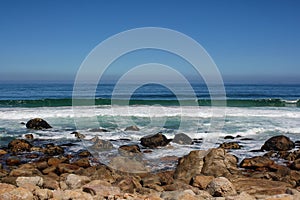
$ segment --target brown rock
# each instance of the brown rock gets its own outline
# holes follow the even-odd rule
[[[207,186],[214,178],[213,176],[206,176],[202,175],[198,175],[194,177],[193,176],[192,182],[192,186],[197,187],[202,190],[205,190]]]
[[[15,156],[10,156],[12,157],[8,157],[6,160],[6,164],[10,166],[20,165],[21,163],[21,162],[20,158]]]
[[[30,184],[36,186],[42,186],[43,184],[43,178],[39,176],[35,176],[33,177],[18,177],[16,180],[16,182],[17,186],[21,187],[26,184]]]
[[[172,141],[171,139],[167,139],[166,136],[160,133],[158,133],[154,135],[149,135],[141,138],[141,144],[146,147],[153,148],[155,148],[161,146],[166,146],[171,141]]]
[[[140,129],[135,125],[127,127],[126,127],[124,131],[139,131]]]
[[[47,163],[48,163],[49,166],[57,166],[57,165],[66,161],[68,160],[66,158],[62,158],[52,157],[53,158],[49,158]]]
[[[58,166],[53,165],[53,166],[48,167],[41,172],[44,174],[48,174],[56,171],[57,167]]]
[[[14,169],[12,170],[9,175],[12,176],[16,177],[23,176],[33,176],[35,175],[40,176],[42,175],[40,171],[34,166],[30,164],[24,164],[19,167],[20,168]]]
[[[7,154],[7,151],[6,151],[2,149],[0,149],[0,156]]]
[[[228,149],[239,149],[242,147],[236,142],[225,142],[221,144],[220,144],[219,148]]]
[[[76,165],[80,167],[87,168],[91,166],[88,158],[82,158],[80,159],[79,159],[72,163],[72,164]]]
[[[97,136],[91,139],[91,141],[95,143],[90,147],[90,148],[95,151],[103,151],[113,149],[113,146],[111,142],[104,140],[99,139]]]
[[[37,189],[34,191],[34,195],[38,197],[39,200],[47,200],[52,198],[53,196],[53,192],[51,190],[47,189]]]
[[[47,177],[44,177],[43,188],[49,189],[52,190],[56,190],[60,189],[59,183],[55,180],[51,178]]]
[[[233,184],[227,179],[224,177],[217,177],[219,178],[215,178],[208,184],[207,189],[207,190],[212,196],[217,197],[223,197],[237,194]]]
[[[64,173],[73,173],[79,169],[80,167],[76,165],[69,164],[63,163],[62,163],[58,165],[58,169],[61,174]]]
[[[33,198],[33,194],[29,191],[21,187],[14,189],[4,193],[0,194],[0,199],[3,200],[32,200]]]
[[[8,148],[13,152],[17,153],[18,152],[30,151],[30,149],[32,146],[29,142],[23,139],[16,139],[12,140],[8,145]]]
[[[124,146],[120,146],[118,150],[119,153],[123,156],[140,156],[141,154],[141,153],[140,149],[138,145],[122,145]]]
[[[234,156],[230,154],[226,153],[225,149],[219,148],[215,148],[217,149],[211,149],[209,153],[203,158],[204,162],[203,167],[201,171],[202,174],[210,176],[219,177],[221,176],[228,177],[239,172],[237,166],[238,159]]]
[[[97,195],[105,197],[107,197],[111,195],[120,195],[121,193],[121,191],[119,187],[116,187],[112,186],[108,183],[103,181],[98,180],[96,181],[90,182],[90,183],[85,185],[82,187],[83,191],[91,194],[92,195]]]
[[[260,156],[256,156],[251,158],[246,158],[240,163],[240,167],[245,168],[255,169],[258,168],[269,167],[274,164],[274,161],[268,158],[269,157]]]
[[[26,133],[25,138],[29,140],[35,139],[34,138],[33,134],[27,134]]]
[[[137,173],[147,173],[149,172],[149,168],[147,167],[143,161],[138,160],[134,159],[134,156],[132,159],[128,157],[123,157],[120,156],[112,158],[109,164],[109,168],[110,167],[113,169],[115,169],[122,172]]]
[[[60,146],[48,145],[47,147],[43,149],[43,153],[48,155],[53,156],[60,155],[64,153],[64,149],[61,147]]]
[[[204,156],[208,153],[206,151],[198,150],[194,150],[196,151],[192,151],[187,155],[186,155],[178,160],[178,164],[175,171],[174,176],[175,179],[179,179],[185,182],[186,183],[190,183],[191,178],[198,174],[200,174],[202,169],[203,164],[203,160]]]
[[[88,151],[87,150],[80,152],[78,155],[78,156],[83,157],[87,157],[91,156],[91,153]]]
[[[136,178],[131,176],[132,177],[126,177],[119,182],[118,185],[118,186],[123,192],[134,193],[137,188],[141,188],[142,187],[140,183],[140,180]]]
[[[35,118],[30,120],[26,123],[26,127],[29,129],[37,129],[37,130],[41,129],[45,129],[52,128],[46,121],[40,118]]]
[[[262,150],[266,150],[268,151],[272,150],[279,151],[285,151],[293,149],[295,147],[295,143],[292,141],[287,137],[283,135],[278,135],[280,136],[274,136],[267,140],[261,148]]]
[[[66,178],[66,183],[70,189],[77,189],[91,181],[89,177],[84,176],[80,176],[73,174],[69,174]]]
[[[16,189],[16,186],[9,184],[4,183],[0,183],[0,196],[4,193],[12,191],[12,190]]]

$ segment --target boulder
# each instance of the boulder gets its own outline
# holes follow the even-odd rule
[[[203,167],[201,171],[202,174],[217,177],[223,176],[225,177],[229,177],[234,174],[238,173],[237,163],[238,161],[237,157],[234,156],[228,153],[222,148],[213,148],[215,149],[211,149],[209,153],[203,158],[204,162]]]
[[[207,190],[212,196],[217,197],[224,197],[237,194],[237,193],[234,186],[227,178],[223,177],[219,177],[214,179],[208,184],[207,189]]]
[[[80,159],[79,159],[73,162],[73,164],[74,164],[80,167],[87,168],[91,166],[88,158],[82,158]]]
[[[120,146],[118,150],[121,155],[126,156],[132,156],[139,155],[141,153],[140,149],[138,145],[124,145]]]
[[[197,195],[191,190],[179,190],[175,191],[170,191],[162,192],[160,197],[165,200],[199,200],[199,198],[195,196]]]
[[[269,150],[281,151],[285,151],[293,149],[295,147],[295,143],[289,139],[289,138],[283,135],[278,135],[280,136],[274,136],[267,140],[261,148],[262,150],[271,151]]]
[[[207,186],[214,178],[213,176],[197,175],[196,176],[192,178],[192,186],[197,187],[202,190],[205,190]]]
[[[2,193],[1,195],[0,193],[0,199],[3,200],[30,200],[34,199],[32,192],[28,191],[28,190],[21,187]]]
[[[174,143],[180,144],[183,145],[191,145],[193,142],[193,140],[187,135],[183,133],[179,133],[178,135],[177,133],[172,141]]]
[[[236,142],[225,142],[221,144],[220,144],[219,148],[228,149],[239,149],[242,147]]]
[[[166,139],[168,138],[164,135],[160,133],[158,133],[154,135],[149,135],[141,138],[141,144],[146,147],[153,148],[155,148],[161,146],[166,146],[171,141],[173,140],[169,139]]]
[[[21,187],[26,184],[30,184],[36,186],[40,186],[40,188],[43,184],[43,178],[39,176],[35,176],[31,177],[18,177],[16,180],[16,182],[17,186]]]
[[[27,151],[31,151],[30,150],[32,146],[29,142],[23,139],[16,139],[12,140],[8,145],[8,148],[13,152],[15,153]]]
[[[113,149],[113,146],[111,142],[105,140],[99,139],[97,136],[91,139],[91,141],[95,143],[90,147],[90,148],[95,151],[103,151]]]
[[[253,169],[260,168],[269,167],[274,164],[274,161],[267,157],[263,156],[254,156],[256,157],[248,158],[243,159],[241,163],[240,162],[240,167],[244,168],[248,168]]]
[[[21,161],[19,157],[15,156],[11,156],[6,159],[6,164],[9,166],[14,166],[22,164],[21,163]]]
[[[53,192],[51,190],[47,189],[37,189],[34,191],[34,195],[38,197],[39,200],[47,200],[52,198],[53,196]]]
[[[142,187],[140,183],[140,180],[134,177],[124,177],[120,182],[119,180],[118,186],[123,192],[132,193],[134,193],[137,188],[141,188]]]
[[[40,118],[35,118],[30,120],[26,123],[26,127],[29,129],[37,129],[35,130],[45,129],[52,128],[46,121]]]
[[[60,155],[64,153],[64,149],[62,147],[54,145],[55,144],[48,144],[43,150],[42,149],[43,153],[51,156]]]
[[[235,137],[231,135],[228,135],[223,138],[225,139],[227,140],[228,139],[234,139]]]
[[[126,127],[124,131],[139,131],[140,129],[135,125],[127,127]]]
[[[66,178],[66,183],[70,189],[77,189],[91,181],[89,177],[85,176],[80,176],[73,174],[69,174]]]
[[[194,150],[196,151],[191,151],[189,154],[184,156],[178,160],[178,164],[175,171],[174,176],[175,179],[178,179],[183,181],[186,183],[190,183],[191,178],[198,174],[200,174],[202,169],[203,163],[203,159],[207,152],[202,150]]]
[[[76,131],[75,131],[70,134],[73,134],[76,138],[80,139],[84,139],[85,137],[86,136]]]
[[[121,193],[121,191],[119,187],[111,186],[111,184],[107,182],[100,180],[95,180],[83,186],[82,188],[84,192],[89,193],[92,195],[95,195],[100,196],[107,197],[111,195],[120,195]]]

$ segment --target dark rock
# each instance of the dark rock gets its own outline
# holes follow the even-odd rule
[[[11,141],[8,145],[8,147],[11,151],[15,153],[19,152],[30,151],[30,149],[32,146],[29,142],[23,139],[15,139]]]
[[[126,127],[124,131],[139,131],[140,129],[135,125],[133,126]]]
[[[244,168],[248,168],[253,169],[260,168],[269,167],[274,164],[274,161],[267,157],[263,156],[257,156],[250,158],[246,158],[240,163],[240,167]]]
[[[87,157],[91,156],[91,153],[89,151],[85,150],[86,151],[79,152],[78,155],[80,157]]]
[[[78,132],[75,131],[70,134],[74,134],[75,137],[79,139],[84,139],[85,137],[86,136]]]
[[[300,159],[296,159],[291,165],[291,168],[296,170],[300,170]]]
[[[20,122],[21,125],[26,125],[26,123],[24,122]]]
[[[196,151],[191,151],[189,154],[184,156],[178,160],[178,164],[175,171],[174,175],[174,179],[178,179],[181,180],[186,183],[189,184],[192,178],[193,177],[198,174],[200,174],[202,169],[203,164],[203,160],[204,156],[208,153],[206,151],[198,150],[194,150]]]
[[[92,151],[93,150],[98,151],[102,151],[106,150],[113,149],[113,146],[111,142],[104,140],[99,139],[97,136],[91,139],[91,141],[95,143],[91,146]]]
[[[46,121],[40,118],[35,118],[30,120],[26,123],[26,127],[29,129],[38,129],[36,130],[45,129],[52,128]]]
[[[78,160],[77,160],[74,162],[72,163],[80,167],[87,168],[91,166],[88,158],[82,158]]]
[[[236,137],[229,135],[228,135],[223,138],[225,139],[234,139]]]
[[[43,149],[43,152],[46,154],[51,156],[60,155],[64,153],[64,149],[62,147],[58,146],[47,146],[47,147]]]
[[[237,163],[238,161],[237,157],[234,156],[228,153],[222,148],[214,148],[216,149],[211,149],[209,153],[203,158],[204,162],[203,167],[201,173],[205,175],[217,177],[223,176],[225,177],[229,177],[234,174],[238,173]]]
[[[101,128],[93,128],[95,129],[91,129],[88,131],[93,132],[110,132],[108,130]]]
[[[223,143],[219,146],[219,148],[228,149],[239,149],[242,147],[236,142],[227,142],[229,143],[225,142]]]
[[[196,138],[195,140],[194,138],[192,144],[198,144],[202,143],[203,139],[201,138]]]
[[[137,145],[122,145],[124,146],[120,146],[118,150],[121,155],[126,156],[131,156],[140,155],[141,152],[139,146]]]
[[[281,151],[285,151],[293,149],[295,147],[295,143],[289,139],[289,138],[283,135],[278,135],[280,136],[274,136],[267,140],[261,148],[262,150],[271,151],[269,150]]]
[[[191,145],[193,142],[193,140],[187,135],[183,133],[178,133],[180,134],[176,134],[173,140],[172,141],[172,142],[183,145]]]
[[[33,134],[27,134],[26,133],[25,138],[30,140],[34,139]]]
[[[239,140],[244,141],[251,141],[255,139],[251,138],[242,138]]]
[[[167,139],[166,136],[160,133],[158,133],[154,135],[149,135],[141,138],[141,144],[146,147],[153,148],[155,148],[161,146],[165,146],[170,143],[171,139]]]
[[[79,166],[65,163],[62,163],[58,165],[58,169],[61,174],[64,173],[73,173],[79,169],[80,168]]]

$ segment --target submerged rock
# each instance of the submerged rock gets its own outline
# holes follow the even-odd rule
[[[219,148],[228,149],[239,149],[242,147],[236,142],[225,142],[221,144],[220,144]]]
[[[126,127],[124,131],[139,131],[140,129],[135,125],[127,127]]]
[[[176,134],[173,140],[172,141],[172,142],[183,145],[191,145],[193,142],[193,140],[187,135],[183,133],[178,133],[180,134]]]
[[[15,139],[11,141],[8,145],[8,147],[11,151],[15,153],[19,152],[30,151],[30,149],[32,146],[29,142],[23,139]]]
[[[44,120],[40,118],[35,118],[30,120],[26,123],[26,127],[29,129],[37,129],[35,130],[45,129],[52,128],[52,126],[51,126]]]
[[[289,138],[283,135],[278,135],[280,136],[274,136],[267,140],[261,148],[262,150],[271,151],[269,150],[281,151],[285,151],[293,149],[295,147],[295,143],[289,139]]]
[[[106,150],[113,149],[113,146],[111,142],[104,140],[99,139],[97,136],[91,139],[91,141],[95,143],[91,146],[91,148],[92,150],[97,151],[102,151]]]
[[[158,133],[154,135],[149,135],[141,138],[141,144],[146,147],[153,148],[155,148],[161,146],[165,146],[170,143],[171,139],[166,139],[168,138],[164,135],[160,133]]]

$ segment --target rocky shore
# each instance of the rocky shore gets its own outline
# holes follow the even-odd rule
[[[241,148],[237,142],[225,142],[218,147],[207,150],[195,150],[180,158],[161,158],[165,159],[173,159],[177,164],[176,169],[164,171],[132,173],[117,169],[95,162],[95,158],[86,149],[75,153],[66,152],[65,147],[49,143],[41,146],[35,146],[31,141],[33,136],[27,135],[25,139],[14,139],[4,148],[0,149],[0,200],[7,200],[43,200],[47,199],[60,200],[79,199],[86,200],[110,199],[115,200],[119,199],[176,200],[213,199],[220,200],[252,200],[257,199],[276,200],[295,200],[300,199],[300,150],[295,146],[297,142],[291,141],[288,137],[281,135],[273,137],[266,141],[262,147],[256,151],[264,152],[264,156],[256,156],[240,160],[229,152]],[[131,158],[147,152],[140,150],[140,145],[148,149],[151,154],[151,148],[167,148],[171,140],[166,138],[162,133],[141,138],[141,144],[121,146],[118,152],[126,158]],[[39,119],[35,124],[26,123],[28,128],[42,129],[52,127]],[[182,134],[176,137],[178,144],[192,143],[191,139]],[[110,144],[95,138],[95,148],[111,148]],[[78,133],[72,133],[80,137],[84,137]],[[130,163],[121,163],[130,167]],[[228,139],[234,139],[228,135]]]

